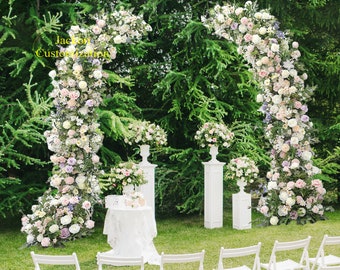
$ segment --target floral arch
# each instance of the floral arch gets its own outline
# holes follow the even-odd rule
[[[322,218],[324,210],[322,204],[325,191],[320,180],[313,177],[321,171],[312,164],[313,151],[310,145],[313,141],[312,134],[313,125],[307,114],[308,110],[307,103],[313,92],[313,88],[305,86],[307,76],[298,60],[301,55],[298,42],[291,42],[288,34],[280,30],[279,23],[274,16],[270,14],[268,10],[257,10],[256,4],[248,0],[242,8],[228,4],[223,6],[217,5],[211,11],[207,17],[202,17],[202,21],[207,28],[212,30],[215,35],[237,44],[239,53],[243,56],[250,65],[255,78],[258,82],[261,92],[257,97],[257,101],[262,103],[261,110],[265,115],[265,134],[272,146],[270,154],[271,158],[271,169],[266,175],[269,181],[267,188],[268,194],[260,200],[258,208],[267,218],[268,222],[273,225],[290,222],[295,219],[298,223],[313,222]]]
[[[58,37],[59,50],[52,52],[40,50],[38,54],[45,53],[59,57],[56,63],[56,69],[49,73],[54,88],[50,95],[53,99],[55,110],[51,115],[52,129],[45,132],[48,147],[54,154],[50,157],[54,166],[49,182],[51,187],[38,200],[38,204],[32,205],[32,213],[22,217],[22,232],[27,234],[26,245],[32,245],[37,244],[45,247],[62,244],[63,241],[70,240],[88,235],[93,231],[94,225],[92,218],[93,205],[100,201],[100,190],[98,178],[100,171],[99,167],[100,163],[99,157],[96,153],[102,145],[103,135],[99,128],[98,117],[96,110],[107,90],[106,81],[112,80],[107,72],[103,68],[103,64],[113,61],[116,57],[118,44],[131,43],[142,38],[152,28],[139,16],[133,15],[131,11],[121,9],[112,13],[101,13],[93,17],[95,24],[90,26],[72,26],[68,33],[68,38]]]

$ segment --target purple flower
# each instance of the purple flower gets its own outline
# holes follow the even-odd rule
[[[64,170],[66,171],[64,172],[71,173],[73,170],[73,166],[68,165],[66,166],[65,166]]]
[[[290,213],[290,217],[292,220],[296,220],[298,216],[298,213],[295,211],[291,211]]]
[[[68,157],[67,164],[70,165],[75,165],[76,163],[76,159],[72,157],[70,157],[69,159]]]
[[[63,228],[61,231],[60,237],[61,239],[65,239],[69,237],[70,235],[69,229],[67,228]]]
[[[277,30],[276,35],[279,39],[284,39],[285,37],[285,35],[283,31],[278,31]]]
[[[309,117],[306,115],[302,115],[301,117],[301,121],[304,122],[308,122],[309,121]]]
[[[288,161],[283,161],[282,163],[282,167],[288,167],[290,165]]]
[[[279,28],[280,23],[277,21],[275,22],[274,22],[273,26],[275,30],[278,30]]]
[[[238,27],[238,23],[234,22],[233,22],[231,26],[232,31],[233,30],[236,30]]]
[[[307,105],[302,105],[301,108],[302,111],[307,112],[308,110],[308,109]]]
[[[95,106],[94,105],[94,101],[91,99],[90,99],[86,101],[86,106],[91,107]]]

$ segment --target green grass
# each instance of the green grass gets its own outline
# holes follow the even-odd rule
[[[159,254],[163,251],[166,253],[183,253],[198,252],[205,248],[206,253],[204,264],[206,270],[211,270],[217,267],[220,246],[227,248],[253,245],[260,241],[262,245],[260,257],[262,262],[268,262],[271,250],[273,246],[274,240],[285,241],[289,241],[301,239],[310,235],[312,238],[309,250],[310,257],[315,256],[324,234],[327,234],[331,236],[340,235],[340,210],[326,214],[328,219],[324,221],[319,221],[314,224],[298,225],[294,224],[266,227],[260,227],[253,225],[253,228],[248,230],[236,230],[232,229],[232,220],[231,211],[224,212],[224,224],[223,228],[215,229],[207,229],[203,227],[204,216],[184,216],[175,218],[161,219],[157,219],[158,236],[153,240]],[[93,270],[97,269],[95,256],[98,251],[103,252],[110,250],[110,246],[107,243],[106,236],[102,234],[103,222],[98,222],[96,231],[92,236],[71,242],[67,242],[64,248],[43,248],[35,246],[28,248],[21,248],[25,241],[25,234],[20,233],[20,219],[11,224],[1,221],[0,228],[1,232],[0,237],[0,270],[24,270],[33,269],[33,264],[29,253],[32,251],[43,254],[70,254],[75,251],[79,259],[82,270]],[[159,266],[145,264],[145,270],[159,269]],[[104,267],[104,269],[137,269],[132,267]],[[169,267],[165,269],[185,269],[192,270],[193,266],[189,265],[183,268],[175,267]],[[41,269],[74,269],[65,267],[59,268],[47,266]],[[340,255],[340,246],[338,250],[333,248],[332,253],[338,252]],[[253,213],[253,218],[259,217],[257,213]]]

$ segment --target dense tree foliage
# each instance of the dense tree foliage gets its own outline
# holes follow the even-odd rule
[[[111,94],[106,97],[100,111],[101,127],[106,137],[100,152],[104,169],[129,156],[137,158],[137,150],[123,144],[127,124],[136,117],[158,123],[169,133],[169,147],[152,155],[152,162],[157,164],[156,179],[157,202],[159,213],[182,212],[200,212],[203,208],[203,167],[201,162],[208,159],[207,151],[198,149],[193,138],[198,126],[207,121],[222,121],[231,126],[237,135],[234,143],[229,149],[220,149],[220,161],[227,161],[236,156],[245,154],[253,158],[265,174],[268,162],[266,152],[268,148],[263,136],[262,115],[257,111],[260,104],[255,103],[257,85],[243,60],[236,52],[235,46],[211,35],[200,22],[200,18],[219,1],[168,0],[98,1],[21,1],[9,0],[0,2],[1,17],[0,32],[0,98],[1,102],[0,111],[0,212],[3,216],[9,213],[15,214],[22,209],[30,207],[31,203],[47,186],[46,181],[50,169],[49,154],[42,134],[49,126],[48,118],[51,108],[48,94],[51,89],[47,74],[54,66],[55,58],[39,57],[35,54],[36,48],[55,49],[56,35],[64,35],[71,24],[86,23],[89,19],[87,15],[103,8],[108,9],[122,5],[144,14],[144,18],[153,28],[147,39],[133,47],[118,47],[119,52],[117,61],[105,67],[116,81],[110,85]],[[324,172],[323,179],[329,182],[329,188],[333,190],[335,181],[339,176],[340,136],[339,31],[339,0],[270,1],[258,0],[260,8],[269,8],[281,23],[280,29],[288,29],[299,42],[303,52],[302,59],[309,75],[308,84],[317,86],[309,114],[313,117],[319,141],[315,146],[317,162]],[[232,190],[232,183],[226,183],[226,197]],[[117,82],[116,74],[125,78]]]

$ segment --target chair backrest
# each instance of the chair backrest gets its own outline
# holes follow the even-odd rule
[[[257,245],[249,246],[248,247],[234,248],[225,249],[224,247],[221,247],[220,252],[218,266],[218,270],[228,269],[229,268],[224,268],[223,263],[223,259],[241,257],[246,257],[252,256],[254,257],[253,262],[252,269],[255,270],[259,270],[260,268],[260,255],[261,243],[260,241]]]
[[[72,253],[72,255],[48,255],[36,254],[32,251],[31,250],[31,255],[35,268],[35,270],[40,270],[40,264],[59,265],[74,265],[76,270],[80,270],[80,267],[78,259],[76,253]]]
[[[326,269],[327,266],[327,268],[332,269],[340,269],[340,265],[331,265],[333,266],[327,265],[326,267],[325,263],[325,248],[328,246],[332,246],[339,245],[340,247],[340,236],[329,236],[326,234],[324,236],[319,248],[316,256],[314,260],[313,261],[312,269],[314,269],[319,261],[320,270],[321,269]],[[339,262],[339,255],[336,261],[338,261],[334,264],[338,264]],[[328,268],[330,267],[332,267],[332,268]]]
[[[295,254],[298,254],[298,250],[301,250],[300,254],[301,254],[300,258],[298,262],[299,264],[307,266],[309,269],[309,260],[308,249],[311,238],[309,235],[307,238],[300,240],[293,241],[287,242],[280,242],[276,240],[273,247],[268,267],[268,269],[276,269],[276,265],[275,267],[276,261],[277,253],[283,251],[296,250]],[[290,259],[292,258],[288,258],[286,259]]]
[[[140,266],[140,270],[144,270],[144,259],[141,255],[141,257],[116,257],[105,254],[98,252],[97,254],[97,258],[98,270],[102,270],[102,265],[122,266]]]
[[[164,270],[164,264],[174,264],[189,263],[198,262],[199,264],[199,270],[203,270],[203,266],[204,260],[205,250],[201,250],[203,251],[197,253],[179,254],[164,254],[164,252],[161,253],[160,266],[160,270]]]

